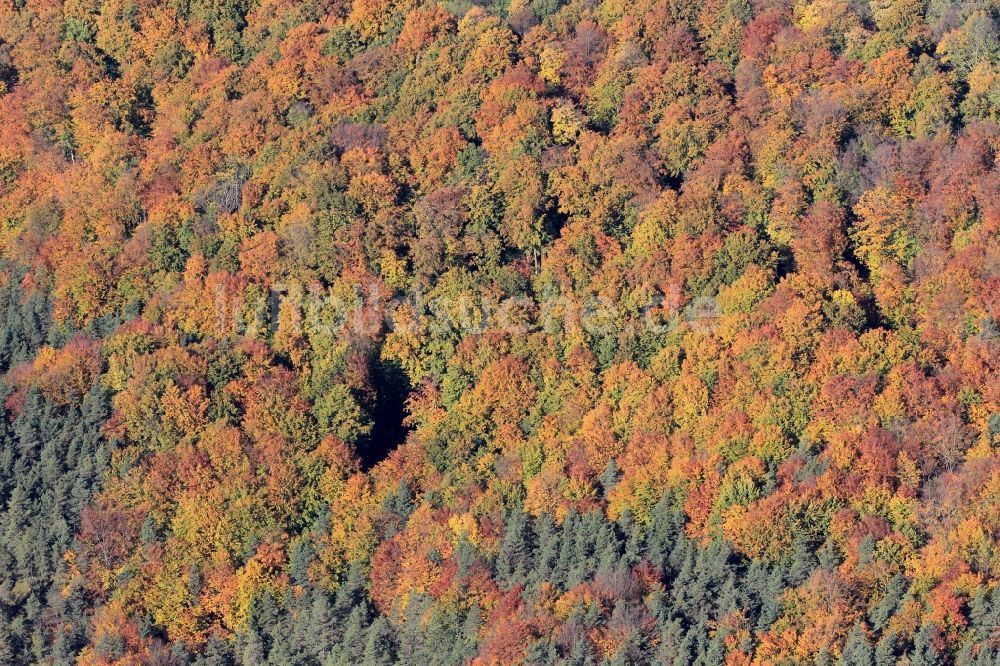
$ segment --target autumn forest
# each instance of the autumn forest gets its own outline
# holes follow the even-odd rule
[[[1000,662],[1000,3],[986,0],[0,0],[0,664],[61,666],[634,665],[988,666]]]

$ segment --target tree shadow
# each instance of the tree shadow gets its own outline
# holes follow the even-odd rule
[[[373,425],[371,432],[357,441],[356,449],[363,469],[368,470],[385,458],[397,447],[404,442],[411,428],[404,424],[406,413],[406,401],[412,388],[407,376],[397,361],[374,359],[371,370],[371,379],[374,396],[372,403],[367,406]]]

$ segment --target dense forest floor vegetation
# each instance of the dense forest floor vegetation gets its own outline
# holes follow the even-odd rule
[[[0,664],[310,666],[415,664],[984,665],[1000,662],[1000,6],[992,0],[442,0],[1,0],[0,30]]]

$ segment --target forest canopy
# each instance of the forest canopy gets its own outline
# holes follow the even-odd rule
[[[548,665],[991,665],[1000,658],[1000,3],[988,0],[2,0],[0,21],[0,663],[95,666]]]

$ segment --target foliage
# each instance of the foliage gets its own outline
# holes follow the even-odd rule
[[[1000,15],[990,3],[696,0],[373,1],[14,1],[0,10],[0,664],[551,664],[996,663],[1000,612],[1000,407],[997,268],[1000,255]]]

